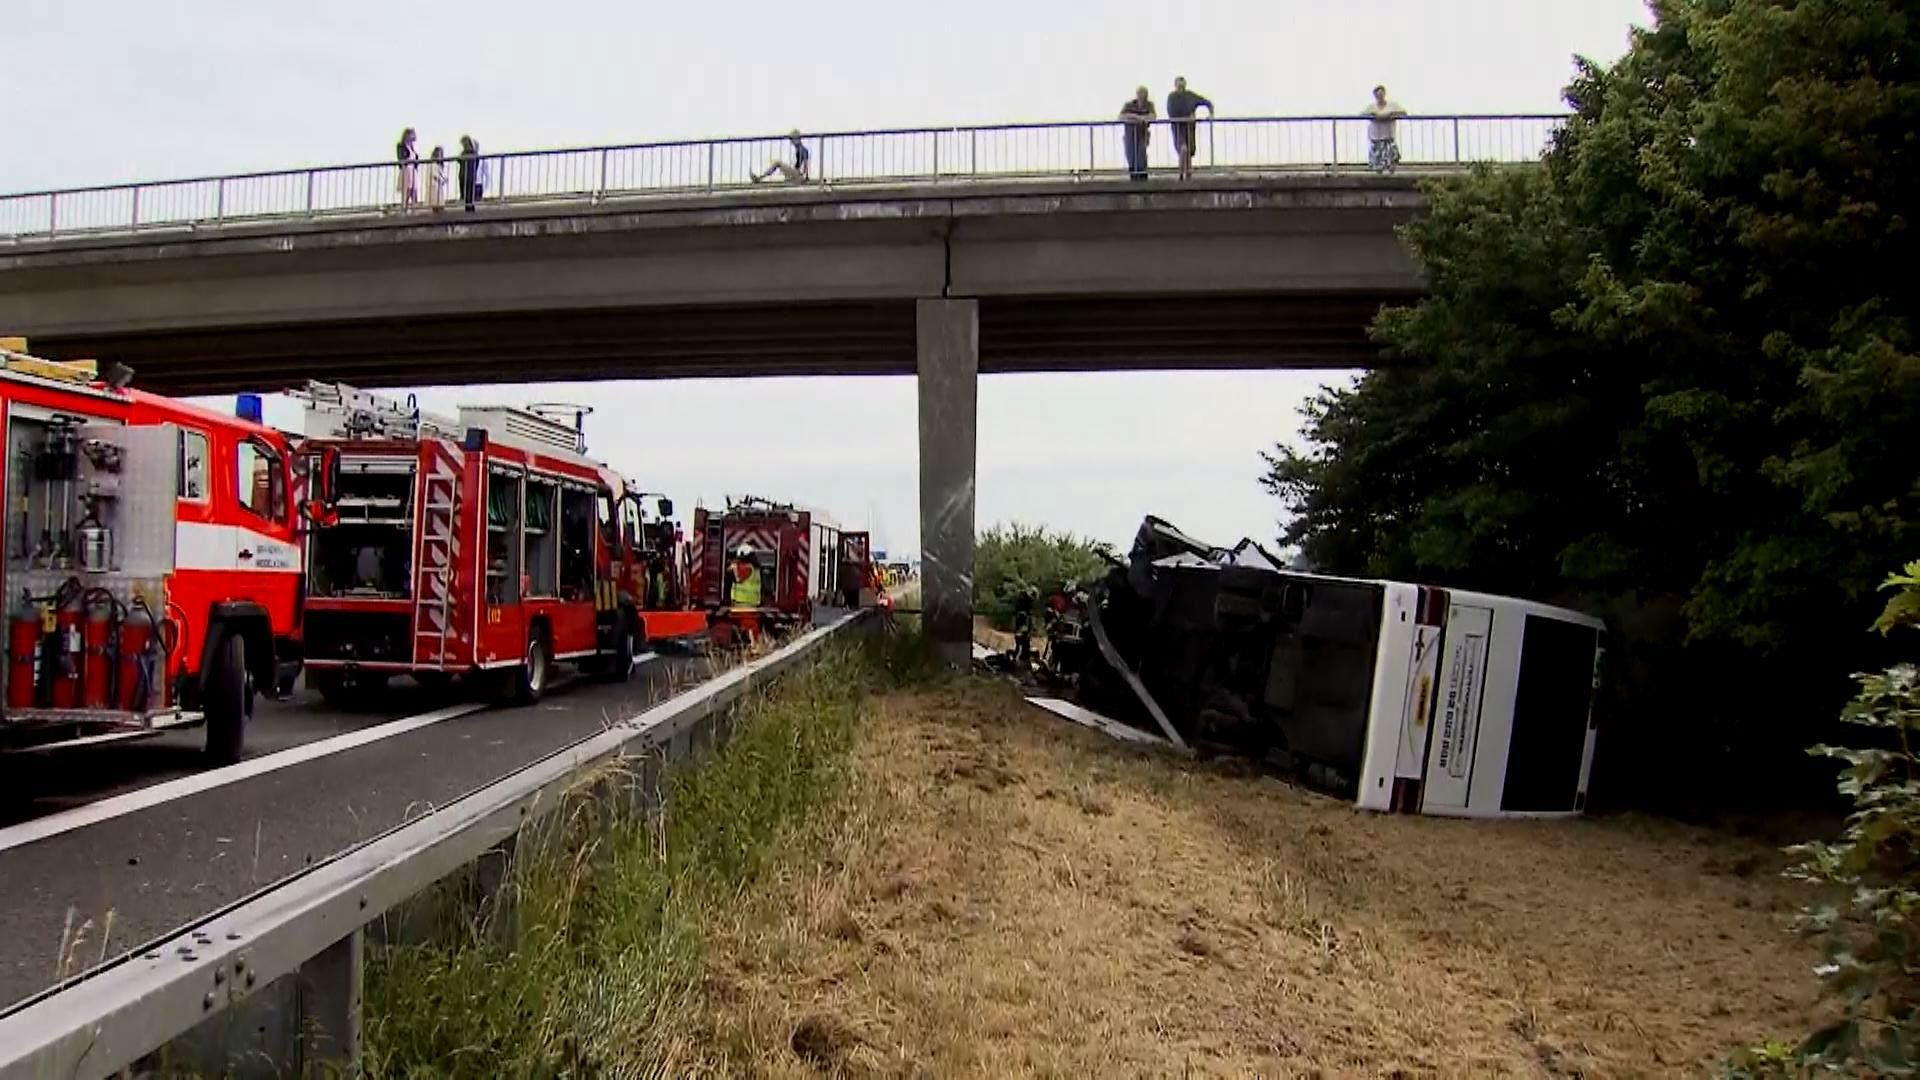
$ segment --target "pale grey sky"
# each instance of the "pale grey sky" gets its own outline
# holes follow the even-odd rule
[[[471,133],[490,151],[776,132],[1110,117],[1139,82],[1163,97],[1177,73],[1215,100],[1222,115],[1353,114],[1377,81],[1413,112],[1555,112],[1575,53],[1609,60],[1624,51],[1628,24],[1648,21],[1641,0],[1237,0],[1054,2],[980,0],[966,7],[872,2],[641,4],[611,0],[406,4],[383,0],[0,0],[7,52],[0,118],[0,192],[386,158],[401,127],[416,126],[424,149]],[[1296,431],[1295,406],[1329,376],[1274,372],[996,377],[981,384],[981,524],[1020,516],[1122,542],[1149,511],[1219,541],[1274,536],[1277,506],[1258,490],[1259,450]],[[850,524],[873,523],[896,551],[917,544],[913,383],[908,378],[618,384],[431,392],[426,401],[588,398],[600,408],[589,428],[594,453],[691,504],[741,490],[820,505]],[[787,430],[756,422],[748,439],[725,438],[727,416],[791,416]]]

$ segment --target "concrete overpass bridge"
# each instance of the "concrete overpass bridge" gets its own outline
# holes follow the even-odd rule
[[[43,355],[108,357],[134,366],[144,386],[180,394],[271,388],[316,376],[368,385],[778,374],[918,374],[925,603],[935,638],[963,646],[970,635],[975,389],[979,372],[1164,368],[1348,368],[1376,362],[1365,328],[1381,305],[1419,295],[1422,275],[1395,232],[1424,205],[1417,181],[1485,162],[1535,161],[1559,117],[1416,117],[1400,121],[1401,170],[1385,176],[1368,170],[1365,120],[1312,117],[1202,122],[1196,179],[1165,179],[1173,141],[1163,122],[1151,145],[1156,175],[1141,183],[1126,177],[1117,122],[805,135],[813,165],[805,183],[754,184],[751,173],[793,149],[785,138],[654,144],[485,157],[486,190],[474,209],[402,205],[403,174],[393,162],[0,197],[0,332],[28,334]]]

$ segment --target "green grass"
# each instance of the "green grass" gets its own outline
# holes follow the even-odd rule
[[[664,815],[650,815],[582,790],[520,839],[504,885],[478,916],[440,920],[441,930],[427,941],[371,949],[364,1012],[365,1072],[374,1077],[462,1077],[669,1074],[685,1063],[689,1023],[702,983],[703,925],[761,876],[791,831],[844,786],[855,724],[866,696],[876,687],[919,672],[912,633],[901,633],[860,649],[840,647],[741,707],[732,737],[703,764],[669,772]]]

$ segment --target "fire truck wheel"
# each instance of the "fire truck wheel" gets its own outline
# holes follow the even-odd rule
[[[630,620],[623,619],[617,634],[616,652],[608,661],[608,668],[605,674],[610,682],[625,682],[629,680],[638,648],[638,631]]]
[[[217,764],[230,764],[240,759],[243,746],[245,724],[252,711],[255,690],[246,664],[245,641],[240,634],[231,634],[220,644],[212,671],[208,672],[204,703],[206,718],[206,756]]]
[[[545,635],[536,629],[530,636],[522,664],[510,670],[510,699],[516,703],[526,705],[537,703],[541,698],[550,675],[552,663]]]

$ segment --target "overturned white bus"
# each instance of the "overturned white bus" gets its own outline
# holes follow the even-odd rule
[[[1070,666],[1084,705],[1175,742],[1248,754],[1374,810],[1477,817],[1570,815],[1584,811],[1595,743],[1594,703],[1605,642],[1602,621],[1574,611],[1514,598],[1392,581],[1343,578],[1285,569],[1254,545],[1212,549],[1149,517],[1128,562],[1092,590],[1085,608],[1089,644]]]

